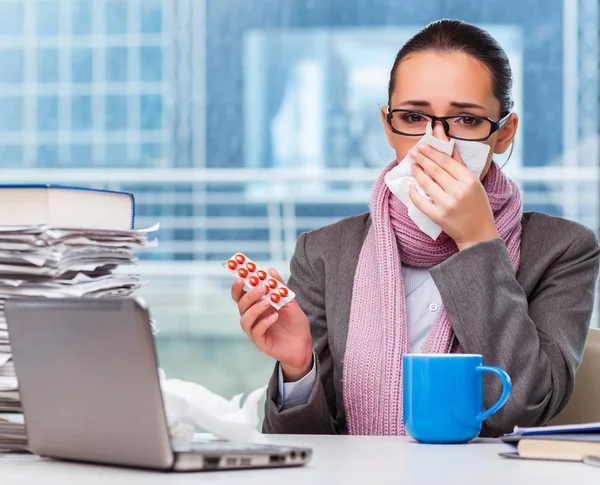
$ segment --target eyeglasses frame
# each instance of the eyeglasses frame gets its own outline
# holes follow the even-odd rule
[[[497,121],[496,121],[484,116],[470,115],[458,115],[438,117],[418,110],[395,109],[391,110],[388,109],[386,116],[387,122],[393,132],[400,135],[407,136],[422,136],[426,133],[416,134],[410,134],[402,132],[394,128],[392,124],[392,119],[393,113],[399,112],[408,113],[413,113],[425,116],[431,119],[432,129],[437,121],[441,122],[447,137],[460,140],[469,141],[486,141],[494,133],[504,126],[510,117],[512,112],[507,113],[504,117]],[[456,137],[449,134],[450,127],[447,120],[468,117],[470,118],[487,120],[491,125],[489,134],[485,137],[476,139]]]

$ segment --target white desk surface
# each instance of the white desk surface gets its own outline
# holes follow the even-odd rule
[[[187,484],[286,485],[359,485],[394,484],[413,485],[417,484],[468,485],[507,485],[600,484],[600,469],[579,463],[514,460],[499,457],[498,452],[513,450],[510,446],[496,442],[488,442],[464,445],[438,446],[419,445],[405,438],[382,437],[315,436],[271,436],[267,439],[272,442],[311,446],[315,452],[308,466],[302,468],[184,473],[166,473],[102,466],[62,462],[25,455],[0,455],[0,481],[3,485],[22,484],[33,485],[37,484],[86,485],[102,484],[119,485]]]

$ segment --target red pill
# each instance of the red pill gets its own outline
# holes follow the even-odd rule
[[[228,260],[227,263],[227,267],[232,270],[234,270],[237,266],[237,262],[233,260]]]
[[[259,281],[257,277],[256,276],[252,276],[248,279],[248,283],[252,286],[257,286],[259,283]]]
[[[273,289],[277,287],[277,281],[274,279],[269,279],[267,283],[268,283],[269,287]]]
[[[235,259],[239,264],[243,264],[246,258],[241,254],[237,254],[236,256],[235,254]]]
[[[272,293],[270,297],[271,301],[273,301],[275,303],[279,302],[281,298],[278,293]]]
[[[262,280],[266,279],[267,275],[267,273],[263,270],[259,270],[257,273],[258,278],[261,280]]]
[[[265,290],[265,294],[264,292],[265,295],[269,293],[270,291],[270,289],[268,285],[266,285],[264,286]]]
[[[285,287],[281,287],[279,290],[279,294],[283,297],[285,298],[288,294],[289,292],[287,288]]]
[[[256,264],[252,262],[248,262],[246,265],[246,267],[250,272],[254,272],[256,269]]]
[[[248,270],[247,270],[244,268],[240,268],[238,271],[238,275],[243,278],[247,277],[248,275]]]

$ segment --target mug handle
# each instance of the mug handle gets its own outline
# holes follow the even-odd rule
[[[489,372],[494,374],[501,379],[503,387],[501,396],[497,402],[487,410],[478,414],[477,421],[481,423],[499,410],[507,401],[511,393],[512,387],[510,376],[503,370],[497,367],[489,366],[479,366],[475,369],[479,372]]]

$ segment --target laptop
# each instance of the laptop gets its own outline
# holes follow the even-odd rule
[[[148,309],[136,298],[116,299],[41,299],[8,299],[5,309],[30,450],[35,454],[60,459],[174,471],[189,471],[298,466],[305,465],[311,458],[311,449],[261,444],[237,445],[227,441],[207,440],[196,442],[185,448],[174,448],[170,442],[159,378],[157,360]]]

